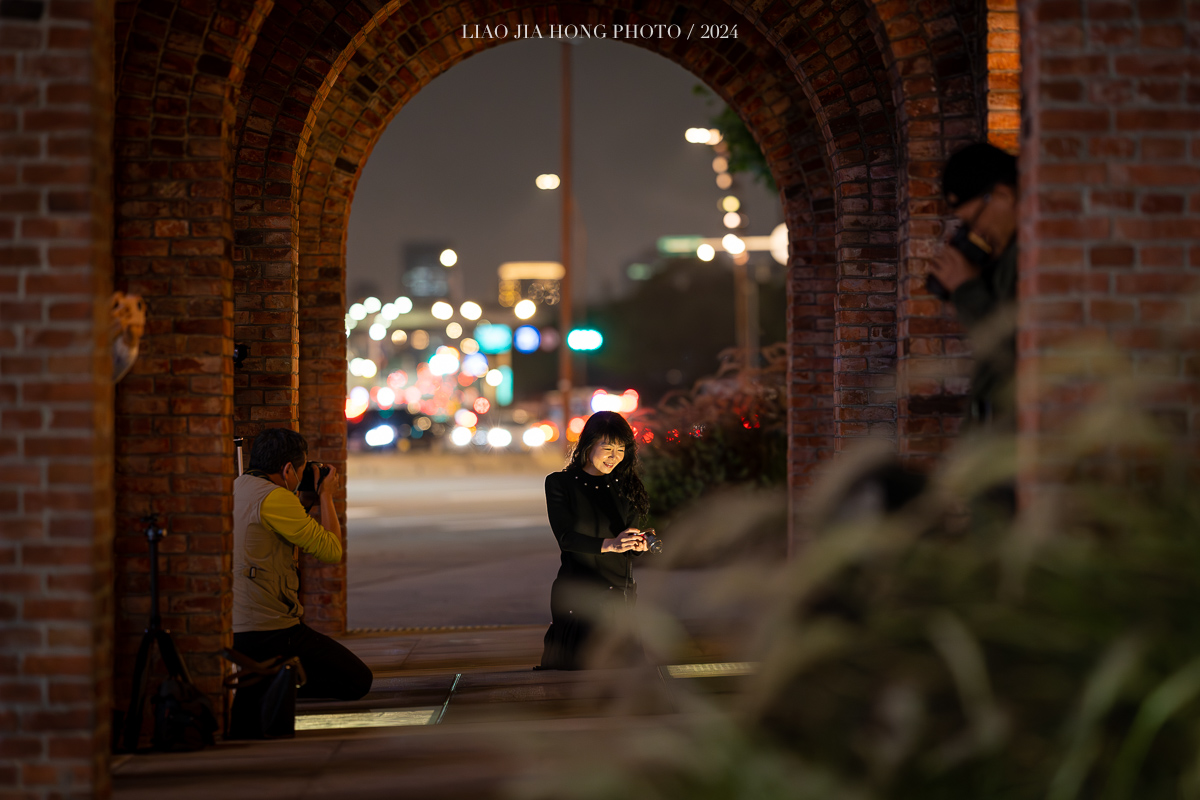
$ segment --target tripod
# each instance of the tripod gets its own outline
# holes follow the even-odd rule
[[[152,647],[156,646],[170,677],[181,682],[191,683],[189,674],[169,631],[163,629],[159,606],[158,587],[158,543],[166,534],[165,528],[159,526],[156,515],[147,515],[141,519],[146,526],[145,534],[149,543],[151,611],[149,624],[145,631],[137,654],[132,686],[133,690],[129,708],[124,721],[122,737],[122,749],[127,752],[136,752],[140,739],[148,679],[147,668]]]

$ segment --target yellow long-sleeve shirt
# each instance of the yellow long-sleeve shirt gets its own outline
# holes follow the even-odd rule
[[[344,553],[339,538],[308,516],[296,496],[259,475],[244,474],[234,482],[234,585],[233,632],[281,630],[298,624],[304,612],[298,598],[299,578],[294,553],[296,546],[327,563],[338,563]]]

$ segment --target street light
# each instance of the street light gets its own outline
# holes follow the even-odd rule
[[[452,249],[447,248],[440,253],[439,260],[444,267],[452,267],[458,262],[458,254]]]
[[[520,319],[525,320],[530,319],[536,312],[536,305],[532,300],[524,299],[517,303],[514,310],[515,315]]]
[[[715,256],[715,248],[710,244],[705,243],[698,246],[696,250],[696,255],[701,261],[708,262],[712,261]]]
[[[535,185],[542,190],[552,190],[557,189],[560,185],[560,179],[558,175],[551,173],[537,175],[535,181]]]
[[[734,234],[730,233],[723,237],[721,241],[722,245],[726,251],[733,255],[737,255],[746,252],[746,243]]]

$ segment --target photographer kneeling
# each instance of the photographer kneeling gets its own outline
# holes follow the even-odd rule
[[[962,225],[932,262],[928,284],[930,292],[954,303],[958,318],[970,336],[976,364],[970,383],[969,424],[999,432],[1015,432],[1015,369],[1016,361],[1015,316],[1017,277],[1017,161],[1014,156],[988,143],[973,143],[957,151],[948,159],[943,172],[943,192],[951,210]]]
[[[333,503],[340,477],[332,467],[320,482],[320,465],[312,464],[313,478],[319,482],[320,523],[308,514],[295,494],[307,465],[307,442],[299,433],[281,427],[262,431],[254,440],[248,471],[234,481],[234,601],[233,614],[234,650],[256,661],[266,661],[278,656],[298,656],[308,679],[298,696],[357,700],[369,691],[374,677],[369,668],[346,647],[302,623],[303,609],[298,600],[299,578],[295,551],[296,547],[329,564],[341,561],[340,526]],[[240,719],[255,713],[262,685],[238,690],[232,713],[232,733],[237,736]]]

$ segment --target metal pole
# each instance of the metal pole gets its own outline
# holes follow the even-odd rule
[[[562,400],[563,420],[562,440],[565,452],[569,452],[571,447],[567,437],[567,427],[571,419],[570,400],[572,385],[572,353],[566,342],[572,323],[572,293],[571,272],[572,262],[571,245],[572,197],[571,144],[571,45],[565,41],[561,44],[561,189],[562,193],[561,256],[564,271],[560,287],[560,329],[559,388]]]

